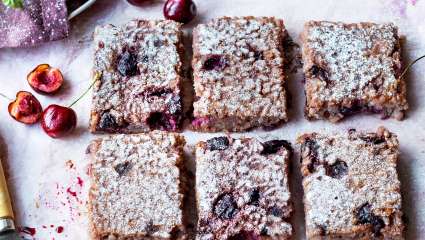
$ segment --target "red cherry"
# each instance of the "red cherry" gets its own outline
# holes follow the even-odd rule
[[[32,71],[27,75],[27,80],[30,86],[36,91],[43,94],[52,94],[57,92],[63,84],[64,80],[61,72],[59,69],[51,67],[49,64],[40,64]]]
[[[68,134],[74,130],[76,126],[77,121],[77,117],[75,111],[69,107],[65,107],[53,104],[47,107],[44,111],[42,117],[41,124],[43,129],[50,137],[55,138],[59,138],[64,136]]]
[[[195,3],[191,0],[168,0],[165,4],[163,9],[163,13],[166,19],[172,20],[183,23],[187,23],[191,21],[196,15],[197,11]]]
[[[16,100],[10,103],[8,107],[8,111],[11,117],[20,122],[26,124],[33,124],[37,122],[40,118],[43,110],[41,105],[39,101],[29,92],[21,91],[16,94]]]

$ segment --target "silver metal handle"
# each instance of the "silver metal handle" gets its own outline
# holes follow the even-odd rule
[[[8,218],[3,218],[1,219],[0,220],[0,233],[2,233],[8,231],[15,230],[15,225],[13,220]]]
[[[80,14],[95,3],[97,1],[95,0],[88,0],[88,1],[70,13],[68,17],[68,20],[70,20],[76,16]]]

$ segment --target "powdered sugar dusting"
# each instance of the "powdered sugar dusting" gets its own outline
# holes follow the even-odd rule
[[[288,168],[289,152],[283,148],[276,154],[262,155],[263,146],[257,139],[230,139],[230,145],[226,150],[206,150],[206,143],[202,142],[197,145],[196,152],[197,165],[196,184],[199,218],[198,239],[225,239],[238,234],[242,231],[252,232],[258,236],[264,234],[282,239],[288,239],[292,233],[292,226],[285,220],[290,216],[292,208],[289,202],[290,196],[288,184]],[[214,206],[219,196],[226,193],[231,194],[237,204],[238,209],[236,215],[230,220],[222,220],[214,214]],[[258,204],[250,204],[250,196],[255,189],[259,192]]]
[[[360,207],[365,204],[370,204],[373,213],[383,219],[385,226],[385,236],[401,236],[403,229],[403,224],[401,220],[401,206],[400,183],[398,179],[396,168],[399,153],[397,137],[381,127],[377,133],[367,133],[353,132],[338,134],[308,134],[301,137],[299,141],[302,145],[302,172],[304,176],[303,183],[305,194],[304,200],[306,215],[307,235],[311,237],[320,234],[333,234],[337,235],[361,233],[370,229],[361,230],[356,216]],[[329,168],[337,161],[344,161],[348,167],[347,173],[337,177],[329,176]]]
[[[338,22],[319,22],[311,21],[306,24],[302,35],[303,43],[303,52],[306,100],[306,116],[311,119],[328,119],[335,122],[356,112],[362,111],[376,113],[381,113],[383,118],[393,117],[399,120],[403,119],[405,112],[408,108],[406,97],[406,88],[404,80],[399,78],[402,71],[400,45],[397,27],[391,23],[385,24],[363,23],[346,24]]]
[[[91,144],[92,164],[92,187],[90,191],[90,217],[93,235],[99,238],[116,234],[123,238],[128,237],[141,237],[150,236],[160,238],[169,238],[174,230],[182,230],[182,213],[181,206],[183,197],[180,190],[180,174],[179,167],[182,162],[181,156],[184,140],[176,134],[168,134],[164,132],[155,131],[145,135],[117,135],[96,140]]]
[[[341,100],[347,97],[354,98],[359,98],[368,93],[364,91],[366,86],[375,78],[380,77],[383,79],[382,87],[386,89],[390,89],[396,81],[393,64],[394,64],[392,54],[395,49],[398,42],[397,28],[392,24],[355,24],[351,25],[339,23],[322,22],[320,23],[315,22],[307,25],[307,29],[306,38],[304,42],[304,47],[309,49],[318,61],[322,62],[328,73],[328,81],[332,82],[332,87],[327,86],[327,84],[317,84],[318,88],[316,97],[322,100],[331,100],[329,99]],[[376,92],[371,94],[386,94],[391,95],[394,91],[385,91],[378,93]],[[304,69],[309,70],[310,64]]]
[[[194,58],[193,62],[194,74],[194,84],[197,100],[194,104],[194,117],[209,117],[213,119],[233,118],[238,119],[256,119],[249,127],[267,124],[271,124],[287,119],[283,69],[284,63],[282,52],[282,45],[283,37],[286,33],[282,21],[273,18],[237,17],[231,18],[224,17],[215,19],[206,24],[199,24],[194,31]],[[204,70],[203,65],[211,55],[219,56],[224,63],[220,69]]]
[[[173,21],[164,20],[164,21],[133,20],[125,25],[118,27],[111,25],[96,27],[94,43],[95,47],[94,71],[101,74],[101,78],[94,87],[91,126],[92,132],[99,128],[99,123],[102,113],[106,112],[112,116],[118,125],[130,131],[145,131],[149,130],[145,122],[150,112],[165,112],[168,104],[174,96],[180,96],[181,64],[180,53],[182,49],[181,36],[181,24]],[[137,61],[137,73],[133,76],[122,76],[117,69],[117,63],[120,55],[128,49],[136,55]],[[146,91],[154,87],[171,91],[163,96],[144,97]]]

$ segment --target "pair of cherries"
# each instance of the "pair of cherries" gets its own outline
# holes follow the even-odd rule
[[[14,101],[9,104],[8,109],[10,115],[16,120],[25,124],[34,124],[41,120],[41,125],[43,129],[50,137],[55,138],[63,137],[71,132],[76,128],[77,118],[75,111],[71,108],[78,100],[67,107],[54,104],[48,106],[44,111],[40,103],[34,95],[26,91],[18,92]],[[59,69],[50,67],[48,64],[41,64],[34,69],[27,77],[29,85],[36,91],[42,94],[54,94],[60,89],[63,83],[63,77]],[[167,0],[164,6],[163,11],[165,18],[183,23],[189,23],[196,15],[196,6],[193,0]],[[141,6],[149,0],[128,0],[130,4]]]
[[[63,137],[71,132],[76,128],[77,118],[75,111],[70,107],[73,105],[66,107],[54,104],[48,106],[44,111],[38,99],[32,94],[26,91],[19,91],[16,95],[16,99],[8,105],[8,110],[10,115],[16,120],[25,124],[35,124],[41,120],[41,125],[46,134],[53,138]],[[27,80],[30,86],[38,93],[49,95],[57,93],[63,84],[64,80],[62,75],[59,69],[51,67],[47,64],[40,64],[27,76]]]

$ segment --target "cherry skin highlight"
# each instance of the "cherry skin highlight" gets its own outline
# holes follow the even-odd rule
[[[194,19],[197,13],[197,9],[195,3],[191,0],[168,0],[165,4],[163,9],[163,13],[166,19],[173,20],[182,23],[187,23]]]
[[[67,135],[75,129],[77,122],[77,117],[75,112],[72,108],[60,106],[53,104],[47,107],[43,113],[41,123],[42,127],[46,134],[53,138],[59,138]]]

